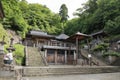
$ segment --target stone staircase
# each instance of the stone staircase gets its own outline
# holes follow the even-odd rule
[[[92,57],[92,62],[96,65],[103,66],[107,66],[107,64],[93,55],[91,53]],[[82,49],[81,48],[81,52],[82,56],[83,56],[88,59],[88,54],[89,54],[86,50]]]
[[[120,72],[120,67],[115,66],[117,67],[110,66],[98,66],[100,67],[96,66],[83,66],[85,67],[81,66],[67,66],[63,65],[65,66],[54,66],[50,67],[52,66],[44,67],[24,67],[23,70],[23,77],[29,77],[36,76],[40,76],[55,75],[63,75],[78,74],[88,74],[103,73],[116,72]]]
[[[44,66],[45,65],[43,60],[42,57],[41,53],[37,50],[39,49],[35,47],[36,48],[32,47],[27,47],[27,53],[26,58],[27,66]]]
[[[14,71],[10,71],[0,70],[0,80],[17,80],[17,78]]]

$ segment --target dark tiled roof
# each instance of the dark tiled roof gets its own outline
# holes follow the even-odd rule
[[[33,30],[29,32],[29,35],[41,37],[48,37],[51,38],[49,37],[53,38],[55,36],[51,35],[48,35],[47,32],[45,32],[38,30]]]
[[[93,36],[104,35],[102,36],[108,35],[102,30],[100,31],[89,35],[91,36],[95,37]]]
[[[69,41],[76,41],[76,38],[78,38],[78,40],[82,40],[86,38],[91,37],[89,35],[78,32],[77,33],[73,35],[66,39]]]
[[[39,35],[46,36],[48,34],[46,32],[35,30],[33,30],[29,32],[31,33],[29,34],[34,35]]]
[[[61,33],[63,34],[61,34],[57,36],[56,35],[56,39],[60,39],[64,40],[68,38],[69,36],[65,34]]]

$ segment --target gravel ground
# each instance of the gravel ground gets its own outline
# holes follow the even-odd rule
[[[48,76],[34,77],[24,77],[23,80],[120,80],[120,72],[116,73],[108,73],[94,74],[86,74],[72,75],[62,75]]]

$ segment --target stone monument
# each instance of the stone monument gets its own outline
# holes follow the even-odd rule
[[[5,65],[4,62],[4,43],[5,45],[4,38],[6,37],[3,37],[3,39],[0,43],[0,80],[18,80],[15,74],[15,71],[13,69],[11,72],[10,67],[12,66]],[[12,38],[10,44],[9,48],[6,49],[9,50],[13,50],[11,51],[15,50],[12,46],[13,39]]]

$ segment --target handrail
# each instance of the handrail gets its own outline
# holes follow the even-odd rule
[[[97,58],[93,55],[92,56],[92,62],[96,64],[99,64],[98,61],[101,63],[103,64],[101,65],[108,65],[106,63]],[[86,51],[82,49],[82,52],[83,50],[85,54],[81,53],[81,54],[87,58],[87,53],[88,55],[87,51]]]
[[[22,77],[23,73],[23,69],[22,68],[18,68],[17,70],[17,68],[13,71],[15,71],[15,73],[17,80],[22,80],[22,79],[23,75]]]
[[[45,66],[48,66],[47,60],[45,58],[42,54],[42,51],[40,51],[40,55],[41,55],[43,62],[44,60]]]

